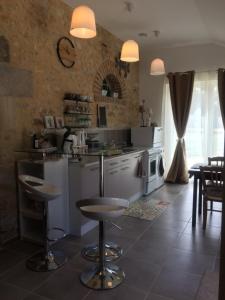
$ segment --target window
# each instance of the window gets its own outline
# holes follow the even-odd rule
[[[220,109],[217,82],[217,72],[205,72],[203,73],[196,73],[195,78],[192,100],[188,122],[185,135],[185,139],[187,159],[188,167],[198,162],[207,162],[208,156],[223,156],[224,138],[224,131]],[[164,88],[163,115],[165,134],[164,144],[165,144],[166,169],[167,173],[169,168],[170,167],[176,144],[177,137],[174,125],[170,100],[169,85],[167,81]]]

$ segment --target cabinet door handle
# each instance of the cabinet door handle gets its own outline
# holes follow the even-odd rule
[[[130,161],[128,160],[130,159],[126,159],[122,160],[122,162]]]
[[[121,170],[126,170],[130,168],[131,167],[126,166],[128,167],[121,168]]]
[[[117,162],[114,162],[110,163],[111,166],[116,165],[119,163]]]
[[[117,169],[116,171],[113,171],[109,173],[112,175],[118,173]]]
[[[89,169],[91,170],[89,171],[95,171],[99,169],[99,167],[94,167]]]

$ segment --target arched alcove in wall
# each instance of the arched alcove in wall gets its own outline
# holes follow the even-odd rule
[[[103,101],[118,100],[118,102],[126,99],[126,88],[124,80],[119,73],[115,66],[114,62],[110,60],[107,60],[103,63],[102,63],[97,72],[95,78],[93,86],[93,90],[94,98],[97,101]]]

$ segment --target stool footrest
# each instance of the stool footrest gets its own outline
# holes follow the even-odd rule
[[[58,238],[50,238],[48,234],[47,240],[50,242],[56,242],[60,239],[65,237],[66,236],[65,232],[62,228],[54,227],[50,229],[49,228],[48,233],[52,231],[58,231],[62,232],[62,236]]]
[[[110,262],[115,260],[122,256],[123,250],[121,247],[116,244],[112,242],[106,242],[105,245],[105,260],[106,262]],[[82,249],[81,254],[86,260],[91,261],[97,263],[99,262],[99,246],[95,244],[96,245],[90,245]]]

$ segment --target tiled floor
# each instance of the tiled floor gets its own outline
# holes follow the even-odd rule
[[[220,213],[214,213],[209,217],[206,232],[202,231],[200,217],[196,227],[193,231],[191,224],[192,194],[192,184],[188,185],[167,185],[151,195],[155,198],[170,201],[171,205],[159,218],[151,222],[128,217],[122,217],[116,222],[122,226],[122,231],[110,226],[107,231],[108,239],[116,242],[124,248],[124,256],[116,263],[124,269],[126,276],[125,282],[116,289],[109,291],[95,291],[87,289],[79,282],[79,275],[90,263],[83,260],[80,256],[80,251],[83,245],[97,240],[97,230],[94,230],[81,239],[75,238],[67,238],[59,243],[55,247],[63,249],[69,258],[69,262],[59,270],[49,273],[34,273],[25,268],[25,259],[38,250],[37,247],[24,242],[15,241],[5,246],[0,252],[0,299],[5,300],[73,300],[102,300],[106,299],[110,300],[191,300],[195,299],[202,300],[216,300],[218,276],[218,256],[220,240]]]

